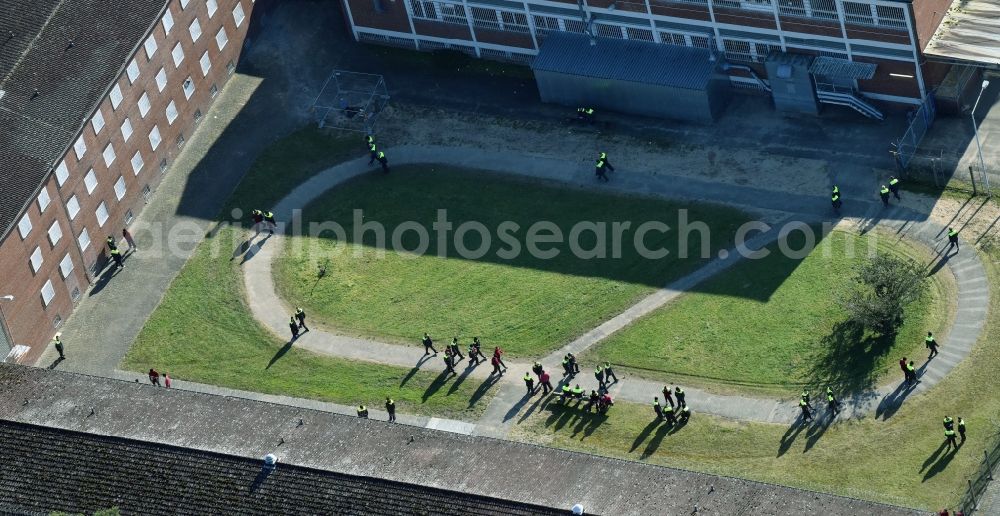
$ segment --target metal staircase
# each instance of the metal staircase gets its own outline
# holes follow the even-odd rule
[[[867,117],[877,120],[884,120],[884,115],[876,108],[861,98],[853,89],[841,87],[832,84],[816,83],[816,90],[817,99],[822,103],[838,105],[850,107]]]

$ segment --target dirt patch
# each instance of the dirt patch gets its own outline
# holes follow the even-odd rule
[[[758,150],[726,148],[709,145],[681,144],[659,136],[640,139],[602,132],[598,128],[583,126],[570,122],[547,122],[516,120],[397,104],[387,108],[380,117],[380,138],[389,145],[398,142],[474,147],[492,151],[501,151],[560,158],[579,163],[581,168],[591,168],[599,152],[607,152],[610,160],[620,171],[643,170],[652,175],[678,176],[771,190],[807,191],[819,184],[829,184],[826,161],[775,155]]]

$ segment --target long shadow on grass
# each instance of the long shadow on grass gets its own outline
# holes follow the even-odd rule
[[[289,352],[293,345],[296,339],[292,339],[279,349],[271,359],[265,369],[268,369]]]
[[[421,367],[425,362],[431,358],[430,354],[425,356],[421,357],[414,366],[401,381],[400,387],[403,387],[410,380],[420,371]]]
[[[823,391],[829,386],[842,397],[852,393],[856,396],[873,388],[878,375],[878,366],[884,356],[892,347],[895,341],[896,335],[881,336],[869,334],[861,324],[850,321],[844,321],[834,325],[830,333],[821,339],[820,350],[811,357],[813,365],[807,377],[808,384]]]
[[[482,399],[492,386],[496,385],[500,380],[500,375],[491,375],[483,381],[470,398],[468,407],[471,408]]]
[[[795,440],[803,430],[810,426],[801,414],[798,419],[793,423],[782,437],[779,446],[777,457],[780,457],[788,451]]]
[[[834,417],[828,413],[819,417],[815,420],[814,424],[810,425],[806,435],[807,440],[803,452],[804,453],[808,452],[826,432],[834,421]]]
[[[921,482],[925,482],[939,473],[944,471],[957,454],[959,447],[948,448],[945,441],[939,447],[925,462],[921,471],[926,470]],[[927,468],[928,464],[931,467]]]
[[[457,377],[449,389],[448,395],[450,395],[457,391],[460,386],[471,374],[476,368],[478,364],[474,365],[471,361],[462,371]]]
[[[446,369],[439,374],[431,383],[427,388],[422,396],[423,402],[426,402],[429,398],[435,394],[445,385],[452,374]]]
[[[885,396],[880,402],[876,409],[876,418],[880,417],[884,420],[890,419],[902,405],[905,400],[914,390],[916,383],[908,384],[905,381],[900,383],[893,392]]]

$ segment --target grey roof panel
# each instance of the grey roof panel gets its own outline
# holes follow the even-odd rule
[[[547,35],[538,55],[532,63],[533,70],[561,73],[594,78],[625,81],[695,90],[706,90],[716,64],[709,59],[711,53],[706,49],[631,40],[596,38],[594,46],[587,35],[557,32]]]

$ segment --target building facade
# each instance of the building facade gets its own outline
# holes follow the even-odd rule
[[[235,69],[250,20],[253,0],[160,0],[149,8],[158,14],[136,21],[144,25],[135,31],[127,59],[107,65],[117,70],[114,81],[95,87],[87,104],[92,107],[80,113],[66,112],[66,116],[79,116],[76,132],[45,133],[44,141],[66,141],[57,159],[45,164],[44,178],[11,223],[0,245],[0,270],[4,270],[0,295],[15,298],[0,304],[6,322],[0,347],[16,347],[17,360],[27,364],[35,360],[91,285],[97,280],[108,258],[107,236],[121,242],[122,230],[132,223],[217,95]],[[66,43],[67,53],[78,49],[87,59],[102,58],[107,53],[82,51],[91,41],[83,37]],[[19,69],[13,68],[2,88],[17,92]],[[46,86],[36,87],[27,102],[47,98]],[[34,157],[22,145],[17,150],[26,161]],[[17,66],[30,66],[23,61],[35,58],[27,53]],[[117,1],[115,8],[128,8],[129,1]],[[51,84],[53,88],[73,87],[72,80],[67,84]],[[32,108],[26,101],[22,107],[26,114]],[[25,122],[15,121],[24,133]]]
[[[877,65],[873,78],[858,80],[851,86],[869,100],[906,108],[920,103],[949,70],[950,65],[925,61],[922,52],[953,0],[658,0],[342,0],[351,30],[357,40],[423,50],[451,48],[480,57],[526,62],[537,54],[546,34],[552,31],[587,32],[597,37],[644,40],[649,42],[713,48],[730,62],[751,67],[760,77],[767,78],[762,62],[773,51],[830,57]],[[734,66],[729,73],[732,86],[743,89],[763,89],[763,85],[745,70]]]

